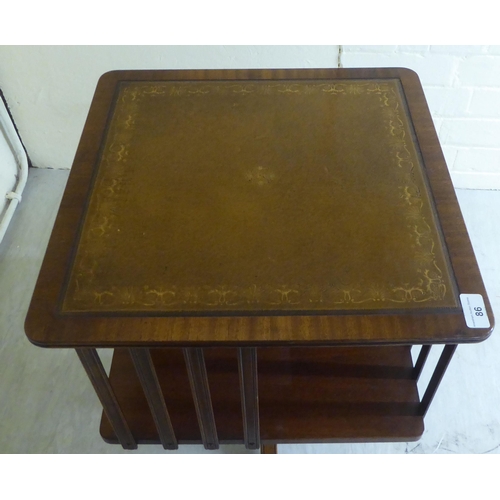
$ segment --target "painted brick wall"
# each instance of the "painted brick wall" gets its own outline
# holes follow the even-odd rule
[[[104,71],[123,68],[219,68],[336,67],[339,49],[337,45],[321,46],[5,46],[0,46],[0,83],[33,164],[39,167],[66,168],[70,167],[97,80]],[[420,76],[452,176],[455,187],[472,188],[500,189],[500,46],[423,46],[403,45],[377,46],[343,45],[340,61],[344,67],[401,66],[415,70]]]
[[[453,181],[456,188],[471,188],[500,189],[500,46],[478,46],[390,45],[382,46],[344,45],[341,49],[341,63],[343,67],[405,67],[415,70],[420,77]]]

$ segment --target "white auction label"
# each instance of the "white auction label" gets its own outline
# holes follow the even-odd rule
[[[469,328],[486,328],[490,327],[490,323],[487,314],[483,298],[481,294],[460,294],[460,300],[462,305],[466,323]]]

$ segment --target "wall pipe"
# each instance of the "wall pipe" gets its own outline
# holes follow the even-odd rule
[[[16,209],[21,200],[23,191],[27,181],[28,173],[28,157],[12,121],[6,106],[0,95],[0,127],[4,132],[5,136],[9,142],[17,164],[18,168],[17,184],[14,189],[5,195],[8,200],[8,205],[4,216],[0,223],[0,243],[2,242],[4,235]]]

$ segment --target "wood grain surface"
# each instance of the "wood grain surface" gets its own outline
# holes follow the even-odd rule
[[[75,160],[34,294],[25,325],[28,338],[37,345],[48,347],[163,346],[258,345],[333,345],[465,343],[481,341],[488,337],[494,325],[493,316],[420,83],[415,72],[400,68],[376,69],[166,71],[118,71],[105,74],[99,82],[76,155]],[[452,282],[456,284],[456,293],[479,293],[484,297],[491,324],[490,329],[471,329],[466,326],[460,305],[419,310],[414,309],[362,311],[341,311],[337,314],[295,315],[268,315],[254,316],[242,314],[231,317],[166,317],[144,312],[127,314],[123,311],[113,314],[109,311],[81,314],[61,311],[61,304],[93,186],[106,132],[110,126],[110,107],[117,94],[120,82],[211,81],[288,81],[347,81],[345,79],[369,81],[384,79],[394,79],[400,82],[403,102],[408,112],[410,129],[423,167],[422,183],[428,184],[428,193],[436,218],[436,229],[442,236],[443,257],[448,263]],[[409,291],[409,302],[415,296]]]
[[[325,442],[409,441],[418,439],[423,431],[423,417],[418,415],[419,401],[416,383],[413,378],[410,347],[359,347],[353,348],[258,348],[258,368],[260,435],[262,443]],[[245,435],[241,404],[241,390],[239,382],[237,348],[210,348],[205,350],[205,359],[214,417],[220,443],[232,444],[243,443]],[[151,354],[179,444],[203,443],[189,387],[189,382],[181,352],[177,349],[152,349]],[[116,350],[111,368],[110,380],[123,412],[138,443],[147,444],[159,443],[160,439],[139,381],[127,350]],[[103,414],[101,425],[101,434],[108,443],[118,443],[107,417]]]

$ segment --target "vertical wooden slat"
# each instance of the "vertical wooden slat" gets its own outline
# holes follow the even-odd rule
[[[129,428],[124,415],[113,392],[106,373],[96,350],[92,348],[77,348],[76,352],[100,400],[106,415],[109,420],[120,443],[124,449],[137,449],[137,444]]]
[[[419,416],[425,416],[440,383],[455,351],[458,345],[446,345],[443,350],[430,381],[419,406]]]
[[[257,351],[257,348],[238,348],[238,359],[243,422],[244,438],[246,449],[260,449],[260,433],[259,416],[258,393]]]
[[[165,449],[178,449],[178,444],[171,421],[161,389],[156,373],[149,349],[145,348],[131,348],[129,351],[153,417],[162,444]]]
[[[431,347],[430,345],[422,345],[421,349],[414,368],[412,373],[413,379],[415,379],[417,382],[422,372],[424,366],[429,354]]]
[[[187,348],[183,349],[189,379],[201,434],[202,441],[206,449],[219,449],[219,442],[216,427],[207,375],[202,348]]]

